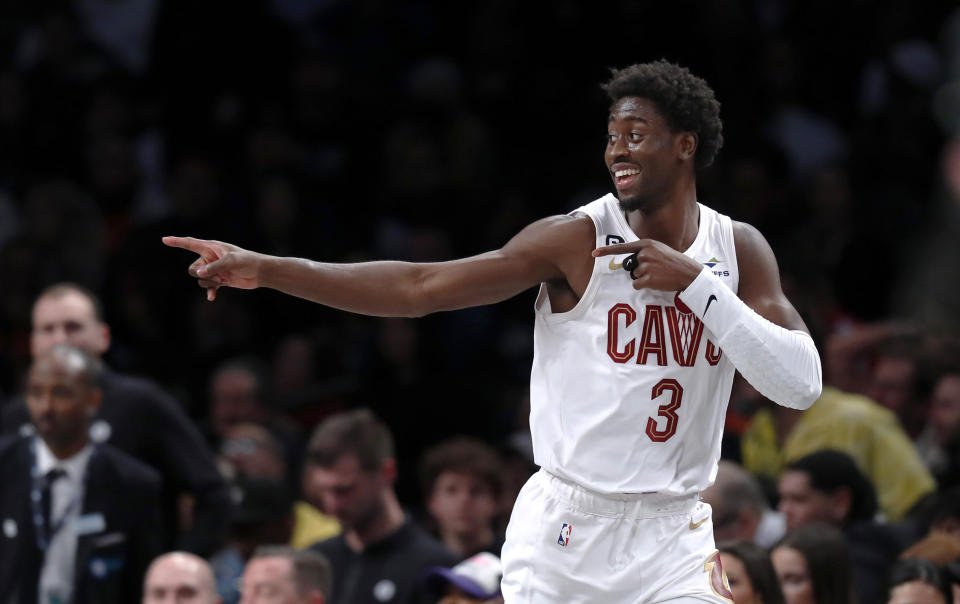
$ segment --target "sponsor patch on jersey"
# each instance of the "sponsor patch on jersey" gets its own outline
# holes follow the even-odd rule
[[[704,265],[712,269],[716,264],[724,262],[720,259],[715,258],[717,257],[711,257],[710,260],[703,262]]]
[[[562,547],[567,547],[569,544],[572,532],[572,525],[567,523],[563,523],[558,540],[558,544]]]

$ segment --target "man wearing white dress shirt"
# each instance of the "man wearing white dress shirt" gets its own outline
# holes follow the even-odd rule
[[[89,425],[99,406],[102,395],[98,384],[99,362],[78,349],[62,345],[35,359],[30,369],[26,386],[26,400],[35,433],[0,440],[0,476],[4,483],[0,499],[0,602],[55,604],[132,601],[138,597],[145,567],[160,550],[161,527],[158,497],[160,483],[158,474],[140,462],[106,445],[93,445],[89,439]]]

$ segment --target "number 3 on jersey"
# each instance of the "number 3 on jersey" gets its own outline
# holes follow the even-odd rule
[[[679,418],[676,412],[682,404],[683,387],[674,379],[663,379],[653,386],[651,396],[653,400],[669,392],[670,398],[668,402],[659,406],[657,412],[657,416],[666,418],[666,423],[663,429],[659,429],[657,420],[649,416],[646,428],[646,435],[654,442],[665,442],[676,433]]]

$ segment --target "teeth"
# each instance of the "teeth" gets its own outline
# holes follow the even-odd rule
[[[619,170],[615,172],[615,176],[619,178],[631,175],[639,174],[641,170],[635,169],[626,169],[624,170]]]

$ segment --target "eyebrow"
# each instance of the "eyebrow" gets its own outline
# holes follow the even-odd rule
[[[629,121],[637,121],[642,122],[645,124],[649,124],[648,120],[638,115],[633,114],[630,114],[622,117],[622,119]],[[608,123],[615,121],[614,115],[610,114],[608,118]]]

